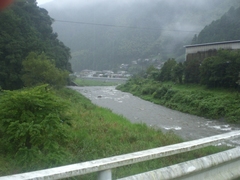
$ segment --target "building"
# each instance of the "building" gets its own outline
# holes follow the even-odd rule
[[[204,60],[207,56],[208,57],[216,55],[217,51],[217,50],[222,49],[232,50],[236,50],[240,49],[240,40],[236,40],[232,41],[227,41],[210,43],[200,44],[189,45],[185,46],[186,51],[186,55],[185,60],[189,60],[194,59]]]

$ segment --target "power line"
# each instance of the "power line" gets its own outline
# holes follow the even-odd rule
[[[161,28],[156,28],[146,27],[130,26],[123,26],[119,25],[105,24],[93,23],[85,22],[77,21],[61,20],[56,20],[56,19],[53,21],[65,23],[78,24],[84,25],[101,26],[107,27],[122,28],[136,29],[149,30],[159,30],[166,31],[179,32],[194,33],[198,33],[197,31],[193,31],[181,30],[169,30]]]

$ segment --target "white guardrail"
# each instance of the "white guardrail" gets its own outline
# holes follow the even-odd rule
[[[42,170],[31,172],[7,176],[0,177],[0,180],[28,180],[59,179],[83,175],[95,172],[98,172],[98,180],[111,180],[112,176],[111,169],[136,163],[181,153],[190,151],[208,146],[217,144],[226,140],[240,136],[240,131],[234,131],[228,133],[191,141],[142,151],[112,157],[75,164]],[[236,147],[236,148],[201,158],[167,167],[133,176],[123,178],[120,180],[159,179],[191,179],[198,180],[215,179],[219,180],[224,179],[234,179],[240,176],[240,147]]]

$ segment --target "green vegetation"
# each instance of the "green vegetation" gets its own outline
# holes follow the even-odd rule
[[[202,61],[198,59],[190,59],[182,63],[177,63],[174,59],[170,59],[164,63],[163,67],[159,70],[153,67],[149,67],[146,72],[140,75],[137,75],[131,79],[125,84],[118,87],[118,89],[132,93],[143,98],[179,111],[214,119],[224,119],[233,123],[240,123],[240,106],[239,108],[240,100],[239,92],[240,86],[240,50],[228,51],[230,50],[218,50],[215,56],[209,57]]]
[[[52,30],[53,19],[50,18],[47,11],[37,6],[36,0],[15,0],[12,6],[0,13],[0,128],[0,176],[76,163],[158,147],[182,142],[182,139],[170,132],[165,134],[160,131],[149,127],[145,124],[133,124],[123,117],[112,113],[111,111],[94,105],[87,99],[78,93],[70,89],[64,88],[68,74],[72,70],[69,62],[70,56],[70,49],[63,44]],[[214,92],[201,90],[196,93],[193,87],[186,89],[185,86],[160,83],[156,81],[167,81],[172,80],[179,83],[196,81],[187,77],[195,77],[186,74],[186,67],[196,67],[200,74],[196,74],[200,83],[212,84],[214,80],[214,87],[223,87],[227,85],[215,77],[219,68],[224,70],[225,81],[229,81],[229,87],[236,88],[239,83],[239,74],[236,73],[239,66],[238,54],[225,54],[232,65],[221,67],[222,58],[215,65],[211,59],[203,63],[204,70],[195,62],[187,64],[176,63],[174,59],[169,60],[160,72],[153,67],[149,68],[146,74],[146,78],[134,78],[130,80],[122,88],[172,108],[183,110],[188,109],[190,113],[203,113],[207,116],[219,118],[223,117],[233,122],[238,122],[240,114],[239,106],[239,97],[237,93],[223,93],[216,90]],[[96,52],[80,51],[81,61],[93,64],[91,60],[95,60],[96,54],[104,49],[112,52],[98,58],[106,60],[100,66],[108,65],[113,66],[108,60],[135,59],[140,53],[142,58],[158,54],[159,39],[153,46],[152,42],[156,40],[159,35],[158,31],[151,33],[151,38],[148,31],[133,31],[126,36],[121,33],[115,37],[111,37],[112,32],[104,30],[107,38],[96,33],[93,40],[87,36],[80,41],[86,43],[86,38],[89,43],[94,42],[95,46],[88,49],[95,49]],[[221,151],[226,148],[209,147],[200,150],[120,168],[114,170],[114,177],[120,177],[154,169]],[[213,69],[208,76],[212,77],[211,82],[206,81],[205,72],[209,68]],[[156,5],[155,11],[150,11],[149,18],[155,17],[155,12],[161,12]],[[78,178],[81,179],[95,179],[95,174]],[[88,82],[75,79],[81,85],[93,85]],[[140,26],[138,21],[127,23],[132,26]],[[101,38],[108,43],[102,43],[95,38]],[[231,85],[236,81],[236,87]],[[114,39],[121,39],[116,43]],[[99,82],[90,82],[95,85]],[[94,32],[101,33],[98,29]],[[119,51],[114,51],[114,46]],[[109,85],[107,82],[102,85]]]
[[[184,64],[184,77],[182,75],[182,79],[184,78],[185,84],[186,83],[193,83],[198,84],[205,85],[211,88],[216,88],[220,87],[225,88],[235,88],[235,89],[239,88],[239,84],[237,83],[239,79],[240,59],[240,50],[228,51],[230,50],[219,50],[215,56],[208,57],[203,60],[197,59],[199,58],[193,59],[188,59]]]
[[[229,122],[236,123],[240,123],[240,106],[239,108],[240,101],[240,97],[239,93],[235,90],[219,89],[208,89],[207,87],[195,84],[178,84],[171,82],[159,82],[149,79],[140,78],[140,77],[138,78],[134,78],[129,80],[126,84],[118,86],[117,88],[123,91],[131,92],[133,94],[142,98],[167,107],[183,112],[200,116],[208,118],[217,119],[221,119],[223,118]]]
[[[140,75],[141,77],[160,82],[172,81],[173,82],[183,84],[197,84],[209,87],[210,88],[219,88],[238,89],[240,88],[239,84],[240,78],[240,70],[239,72],[240,66],[240,50],[218,50],[214,56],[211,56],[202,60],[198,58],[194,58],[188,59],[183,63],[178,63],[173,59],[169,59],[164,63],[163,67],[159,70],[151,66],[144,73]]]
[[[56,67],[64,71],[71,71],[71,66],[69,62],[70,57],[70,49],[64,45],[61,41],[58,40],[56,32],[54,33],[51,26],[54,20],[50,18],[46,10],[37,6],[36,0],[16,0],[9,8],[5,10],[0,12],[0,81],[0,86],[3,89],[17,89],[22,88],[24,84],[21,78],[22,76],[22,64],[23,60],[27,58],[31,52],[38,54],[44,53],[49,59],[54,60]]]
[[[211,24],[206,26],[199,34],[198,37],[196,34],[194,37],[192,41],[192,44],[199,44],[203,43],[216,42],[234,40],[239,40],[240,36],[239,37],[240,23],[240,7],[237,8],[231,7],[228,12],[224,14],[221,18],[217,20],[212,22]]]
[[[82,86],[114,86],[118,85],[118,83],[105,81],[102,81],[98,80],[100,81],[88,79],[78,78],[76,78],[74,81],[77,85]]]
[[[4,91],[1,93],[0,106],[0,116],[2,120],[0,124],[0,176],[16,173],[34,170],[75,163],[138,151],[167,145],[182,142],[182,140],[171,132],[165,134],[160,131],[148,127],[144,124],[133,124],[121,116],[114,114],[109,110],[95,106],[87,99],[75,91],[66,88],[58,90],[53,90],[48,86],[44,85],[33,88],[14,91]],[[120,177],[165,166],[171,164],[202,156],[210,153],[214,153],[220,150],[218,147],[210,147],[201,150],[151,161],[114,170],[114,177]],[[94,179],[96,175],[89,175],[80,179]]]
[[[40,55],[38,55],[32,51],[22,63],[23,69],[23,73],[22,78],[21,78],[25,86],[28,87],[34,86],[42,84],[46,84],[46,83],[52,86],[56,86],[61,87],[67,84],[67,81],[69,72],[56,68],[55,63],[49,60],[47,56],[43,53]]]
[[[63,100],[59,98],[51,91],[47,85],[45,85],[29,89],[25,89],[17,91],[6,91],[1,95],[0,106],[0,124],[1,152],[6,155],[13,155],[17,165],[24,169],[29,169],[34,168],[35,164],[41,164],[47,162],[50,167],[53,164],[61,162],[65,156],[63,149],[63,144],[66,143],[67,137],[66,128],[63,124],[67,123],[66,111],[67,105]]]

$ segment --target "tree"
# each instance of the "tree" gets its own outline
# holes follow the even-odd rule
[[[211,57],[204,59],[200,67],[200,71],[201,83],[206,85],[210,87],[219,87],[232,88],[236,88],[237,86],[236,82],[238,81],[238,78],[240,66],[240,51],[219,50],[216,56]]]
[[[159,75],[160,71],[157,69],[152,65],[151,65],[147,68],[146,73],[147,77],[153,79],[153,80],[157,80]]]
[[[204,43],[215,42],[226,41],[235,40],[239,39],[240,35],[240,11],[240,7],[239,6],[236,10],[234,7],[231,7],[228,12],[224,14],[221,18],[217,20],[212,22],[211,24],[206,26],[199,34],[196,39],[196,34],[194,37],[192,43],[196,43],[199,44]]]
[[[185,67],[184,76],[184,82],[187,83],[199,83],[200,81],[200,72],[199,68],[201,63],[200,60],[196,59],[191,59],[193,60],[188,60],[184,62],[184,69]]]
[[[240,73],[239,71],[238,80],[236,83],[238,86],[239,89],[240,87]]]
[[[162,81],[169,81],[173,80],[173,75],[174,77],[173,70],[177,63],[175,60],[176,59],[168,59],[164,64],[162,68],[161,69],[159,80]]]
[[[67,84],[67,80],[69,72],[56,68],[56,67],[53,60],[52,61],[43,53],[39,55],[37,53],[31,52],[27,57],[22,63],[23,69],[22,81],[24,82],[24,85],[28,87],[37,85],[46,84],[59,87]]]
[[[0,13],[0,81],[0,86],[4,89],[12,89],[10,90],[18,89],[23,87],[23,83],[21,79],[22,61],[27,57],[30,52],[35,52],[39,54],[43,52],[51,59],[54,59],[56,64],[57,68],[64,70],[71,71],[71,66],[69,62],[70,58],[70,49],[64,45],[61,41],[59,41],[56,33],[53,33],[52,26],[53,20],[48,14],[46,10],[37,6],[36,0],[22,0],[20,1],[14,1],[12,5],[7,9]]]
[[[173,80],[179,83],[182,83],[183,79],[184,67],[182,63],[181,62],[177,64],[176,65],[173,69]]]

